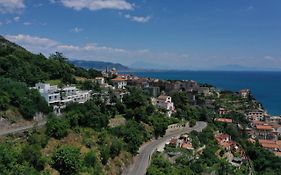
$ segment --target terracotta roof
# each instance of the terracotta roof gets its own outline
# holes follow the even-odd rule
[[[271,130],[274,128],[270,125],[258,125],[255,127],[259,130]]]
[[[180,146],[183,148],[188,149],[192,149],[193,148],[191,143],[184,143]]]
[[[276,143],[280,148],[281,150],[281,140],[277,140],[279,141],[276,141]]]
[[[228,118],[215,118],[215,121],[220,122],[228,123],[232,123],[234,121],[232,119]]]
[[[233,144],[232,142],[226,142],[221,145],[225,148],[227,148]]]
[[[279,157],[281,157],[281,152],[274,152],[275,155]]]
[[[215,138],[219,144],[222,140],[229,138],[231,137],[227,134],[220,134],[216,136],[215,137]]]
[[[274,149],[279,149],[279,146],[275,143],[276,144],[272,144],[262,143],[261,146],[265,148]]]
[[[270,140],[260,139],[258,140],[260,144],[276,144],[276,141]]]
[[[126,81],[126,79],[121,77],[117,77],[113,79],[111,80],[113,81]]]

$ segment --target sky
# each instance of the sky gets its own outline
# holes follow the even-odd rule
[[[204,70],[239,67],[258,70],[281,70],[281,0],[158,0],[0,0],[0,34],[12,41],[35,53],[42,53],[47,56],[57,51],[62,53],[71,60],[84,60],[107,61],[124,64],[131,67],[165,69],[194,70]]]

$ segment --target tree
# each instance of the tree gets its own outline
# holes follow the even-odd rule
[[[48,119],[46,126],[47,126],[47,130],[46,131],[48,136],[55,137],[53,138],[60,139],[64,137],[67,136],[69,127],[70,127],[68,121],[65,119],[58,118],[54,116],[49,116]]]
[[[119,155],[121,151],[122,147],[122,142],[119,140],[115,138],[112,140],[112,142],[110,148],[110,154],[111,158],[113,158]]]
[[[45,165],[46,160],[42,157],[42,153],[40,151],[40,147],[37,145],[27,145],[23,148],[22,153],[23,160],[24,160],[30,163],[33,167],[39,171],[43,170]]]
[[[87,153],[84,159],[85,165],[88,167],[95,167],[95,163],[96,165],[97,159],[96,154],[92,151],[91,151]]]
[[[101,157],[101,161],[103,165],[106,165],[108,161],[108,160],[110,157],[110,149],[107,145],[103,145],[100,150]]]
[[[196,125],[196,120],[192,119],[189,121],[189,126],[192,127]]]
[[[62,147],[56,150],[52,157],[52,167],[59,171],[61,175],[68,175],[75,174],[80,170],[81,166],[81,160],[80,149],[76,147],[67,145]]]

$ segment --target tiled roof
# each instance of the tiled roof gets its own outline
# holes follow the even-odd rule
[[[216,136],[215,137],[218,143],[219,142],[220,144],[221,141],[225,139],[230,138],[231,137],[227,134],[220,134]]]
[[[232,123],[234,121],[232,119],[228,118],[215,118],[215,121],[220,122],[228,123]]]
[[[111,80],[113,81],[125,81],[126,79],[121,77],[117,77],[113,79]]]
[[[276,141],[270,140],[260,139],[259,142],[261,144],[276,144]]]
[[[258,125],[255,127],[259,130],[271,130],[274,128],[270,125]]]
[[[270,144],[264,143],[260,145],[263,146],[261,147],[272,149],[279,149],[279,147],[276,143],[274,144]]]
[[[191,143],[184,143],[180,146],[183,148],[188,149],[192,149],[193,148]]]

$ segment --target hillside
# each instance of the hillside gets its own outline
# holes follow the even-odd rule
[[[101,74],[99,72],[93,69],[87,70],[76,66],[68,62],[68,59],[64,57],[61,53],[57,53],[53,54],[48,58],[41,54],[36,55],[13,43],[0,36],[0,77],[10,78],[18,81],[23,82],[29,85],[33,85],[38,82],[42,81],[60,79],[64,83],[68,84],[71,83],[75,83],[74,77],[76,76],[88,78],[92,78]]]
[[[93,68],[99,70],[105,70],[107,66],[108,69],[115,68],[120,71],[129,70],[129,68],[121,64],[117,63],[106,62],[100,61],[94,61],[78,60],[71,60],[73,61],[69,61],[73,64],[79,67],[86,68],[86,69]]]
[[[5,118],[11,122],[16,122],[23,118],[26,119],[32,119],[37,112],[42,112],[46,114],[50,112],[50,110],[47,104],[37,91],[29,89],[33,85],[38,82],[56,80],[65,84],[77,83],[75,77],[93,78],[101,75],[101,73],[93,69],[88,70],[77,67],[70,63],[68,61],[61,53],[56,53],[47,58],[41,54],[37,55],[30,52],[18,45],[11,42],[0,36],[0,118]]]

